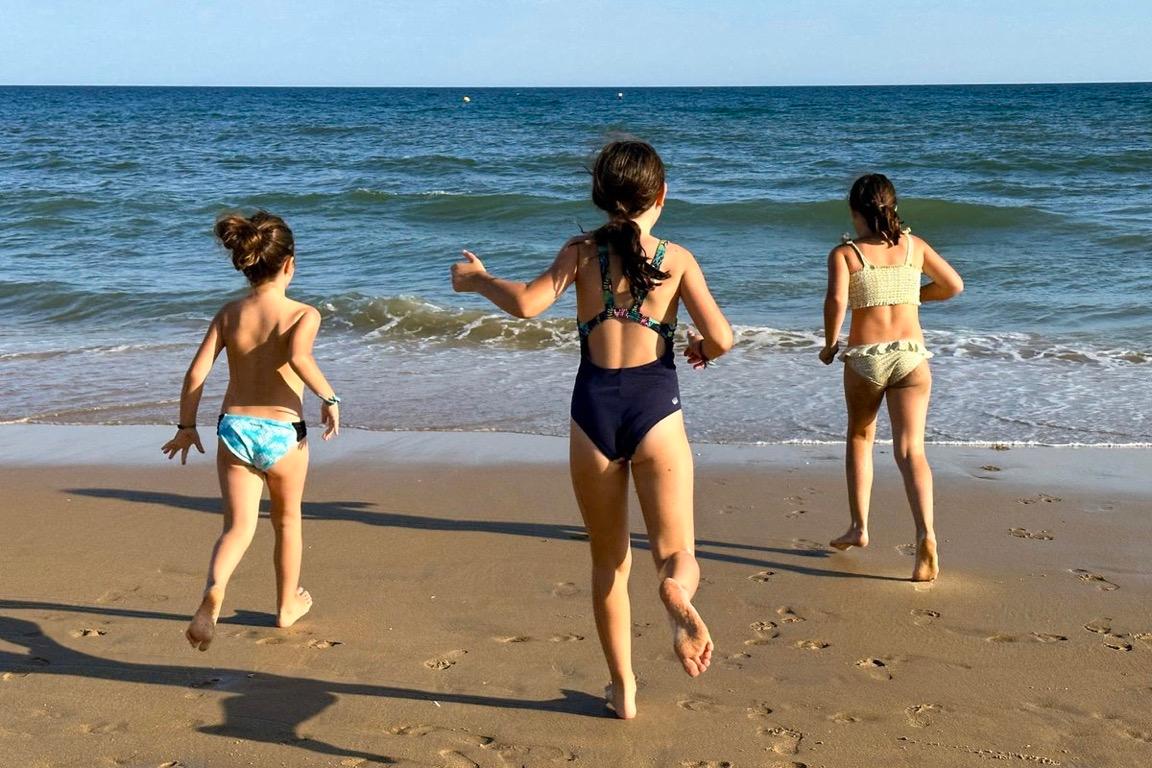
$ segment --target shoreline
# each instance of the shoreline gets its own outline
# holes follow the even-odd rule
[[[1152,445],[1024,445],[1005,443],[928,443],[926,447],[936,475],[1033,484],[1038,483],[1076,488],[1097,487],[1140,494],[1147,491],[1147,469],[1152,458]],[[330,442],[320,441],[318,425],[310,432],[311,462],[314,466],[381,464],[487,466],[567,464],[567,437],[498,431],[392,431],[345,428]],[[163,467],[171,464],[158,449],[173,433],[170,425],[73,425],[12,423],[0,424],[0,466],[14,467],[121,466]],[[691,443],[698,467],[766,469],[827,467],[827,471],[842,473],[843,441],[767,443]],[[189,454],[189,462],[195,465],[209,460],[215,443],[214,426],[206,425],[200,435],[208,455]],[[874,452],[878,473],[890,468],[891,441],[877,441]]]

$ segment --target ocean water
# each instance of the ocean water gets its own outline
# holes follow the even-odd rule
[[[370,429],[500,430],[563,435],[578,356],[571,294],[536,321],[504,318],[479,297],[452,293],[447,269],[463,247],[476,251],[498,276],[530,279],[568,236],[599,224],[584,168],[604,140],[625,133],[652,141],[668,165],[670,198],[657,232],[693,250],[738,334],[737,348],[713,370],[680,372],[691,437],[716,443],[841,440],[844,426],[840,369],[819,364],[826,253],[850,227],[844,197],[860,172],[883,171],[897,183],[904,220],[961,271],[968,290],[956,300],[921,308],[935,374],[928,439],[938,442],[1140,444],[1152,442],[1152,84],[1124,85],[685,89],[351,89],[0,88],[0,422],[157,423],[174,422],[182,374],[211,314],[245,287],[210,232],[222,210],[265,208],[286,218],[298,238],[298,271],[292,294],[321,308],[325,318],[316,354],[345,401],[345,422]],[[210,382],[201,421],[210,422],[227,377],[223,360]]]

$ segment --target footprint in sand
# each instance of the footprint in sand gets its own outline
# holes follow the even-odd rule
[[[104,735],[114,733],[128,732],[129,727],[127,722],[112,723],[106,722],[86,724],[81,726],[81,730],[87,734]]]
[[[429,659],[424,662],[425,667],[433,670],[442,671],[448,669],[456,664],[458,659],[467,654],[467,650],[457,649],[444,654],[440,656]]]
[[[256,640],[256,644],[263,645],[279,645],[285,642],[284,638],[272,636],[266,637]]]
[[[932,725],[935,719],[942,711],[942,706],[934,704],[925,704],[923,705],[916,705],[909,707],[904,710],[908,722],[912,727],[921,728],[926,728]]]
[[[159,765],[158,768],[187,768],[186,764],[178,760],[172,761],[167,761]]]
[[[852,724],[860,721],[860,718],[849,713],[843,712],[832,714],[828,719],[837,724]]]
[[[512,636],[501,636],[493,638],[495,642],[503,644],[516,644],[530,641],[530,637],[522,635],[514,635]]]
[[[445,760],[445,762],[442,768],[481,768],[480,764],[469,758],[460,752],[452,749],[443,749],[438,752],[439,756]]]
[[[743,652],[729,654],[723,659],[722,663],[725,667],[738,670],[742,670],[744,667],[744,662],[749,659],[752,658],[750,654]]]
[[[552,594],[557,597],[571,597],[579,594],[580,590],[573,582],[561,582],[555,584],[552,590]]]
[[[770,581],[775,574],[775,572],[770,570],[763,570],[746,577],[750,580],[759,583],[765,583]]]
[[[1112,619],[1109,617],[1100,617],[1092,620],[1084,625],[1084,629],[1090,632],[1098,634],[1106,634],[1110,633],[1112,628],[1111,623]]]
[[[913,618],[912,621],[915,626],[928,626],[935,622],[942,614],[934,610],[922,608],[918,608],[909,611]]]
[[[1029,505],[1040,503],[1057,503],[1062,502],[1062,498],[1049,495],[1045,493],[1039,493],[1033,496],[1017,499],[1018,503]]]
[[[794,509],[785,514],[786,519],[797,519],[802,516],[807,514],[807,510],[801,509]]]
[[[559,634],[549,637],[549,642],[577,642],[585,640],[584,636],[576,634]]]
[[[881,659],[871,657],[858,660],[854,665],[864,670],[874,679],[881,680],[891,680],[892,676],[885,661]]]
[[[906,556],[915,556],[916,552],[916,546],[913,544],[902,544],[894,547],[897,552]]]
[[[680,768],[734,768],[734,764],[727,761],[684,761],[680,763]]]
[[[804,735],[800,731],[782,727],[759,728],[758,735],[769,738],[770,742],[769,750],[780,755],[796,755]]]
[[[792,539],[792,549],[808,553],[826,552],[826,547],[822,544],[812,540],[801,538]]]
[[[307,647],[314,649],[328,649],[345,644],[341,641],[314,639],[307,642]]]
[[[1108,633],[1104,642],[1105,646],[1111,649],[1125,652],[1133,651],[1133,646],[1127,639],[1128,635],[1116,633]]]
[[[796,612],[793,608],[786,606],[777,609],[777,613],[783,623],[796,623],[804,621],[806,620]]]
[[[1005,643],[1014,643],[1024,641],[1038,642],[1048,644],[1062,642],[1069,640],[1066,636],[1056,634],[1040,633],[1033,632],[1025,635],[1016,635],[1005,633],[997,633],[986,638],[986,642]]]
[[[1094,584],[1102,591],[1114,591],[1120,588],[1116,585],[1102,576],[1083,569],[1069,569],[1069,572],[1077,576],[1080,580]]]
[[[779,632],[777,626],[774,622],[761,620],[750,624],[750,628],[756,635],[756,637],[745,641],[746,646],[760,645],[768,643],[773,639],[779,636]]]
[[[76,638],[103,637],[108,633],[104,630],[92,628],[83,628],[85,629],[74,630],[69,633],[71,637]]]
[[[756,702],[754,705],[746,709],[748,719],[761,719],[769,717],[772,714],[773,710],[767,703],[761,702]]]
[[[1034,532],[1027,529],[1018,527],[1009,529],[1009,533],[1014,537],[1026,539],[1048,541],[1054,540],[1054,535],[1050,532],[1046,530],[1042,530],[1038,532]]]
[[[986,472],[998,472],[1002,471],[1002,468],[996,465],[988,464],[980,467],[980,469]]]
[[[677,706],[682,709],[693,712],[710,713],[715,711],[717,706],[715,702],[700,696],[699,698],[688,698],[682,699],[677,702]]]
[[[802,649],[813,650],[821,650],[830,647],[830,643],[825,641],[809,639],[810,640],[802,640],[794,642],[794,647]]]

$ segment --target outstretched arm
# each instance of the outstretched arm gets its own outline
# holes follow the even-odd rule
[[[160,449],[172,460],[177,453],[181,453],[181,463],[185,465],[190,448],[195,446],[200,453],[205,453],[196,426],[198,409],[202,396],[204,384],[216,359],[224,346],[222,334],[219,325],[219,314],[211,323],[185,375],[180,400],[180,413],[177,434]]]
[[[290,342],[290,350],[289,365],[309,389],[323,401],[321,407],[321,422],[326,427],[322,437],[325,441],[338,434],[339,424],[339,406],[331,400],[336,396],[333,389],[320,369],[313,356],[313,345],[320,326],[321,319],[319,311],[312,307],[308,307],[293,327]]]
[[[846,315],[848,303],[849,270],[845,259],[840,251],[843,246],[837,246],[828,255],[828,281],[824,306],[824,329],[825,343],[819,354],[820,360],[827,365],[832,363],[839,346],[838,341]]]
[[[945,260],[928,244],[921,239],[924,251],[923,272],[928,275],[931,281],[920,288],[920,302],[937,301],[943,301],[954,297],[962,292],[964,288],[963,280],[953,267]]]
[[[689,334],[689,345],[685,353],[692,368],[700,368],[731,350],[734,340],[731,326],[718,306],[708,287],[702,271],[691,252],[686,251],[687,263],[680,284],[681,298],[700,335]]]
[[[561,249],[550,267],[529,283],[499,279],[488,273],[480,259],[468,250],[463,251],[464,260],[453,264],[451,269],[453,289],[458,292],[474,292],[479,293],[507,313],[520,318],[532,318],[550,308],[575,279],[579,255],[580,244],[587,240],[587,236],[579,236],[568,241]]]

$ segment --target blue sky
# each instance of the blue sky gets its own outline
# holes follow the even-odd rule
[[[739,0],[475,0],[171,0],[0,0],[0,84],[278,85],[389,86],[504,86],[784,85],[1118,81],[1152,81],[1152,1],[1120,0],[1090,3],[1061,0],[876,0],[872,2]]]

